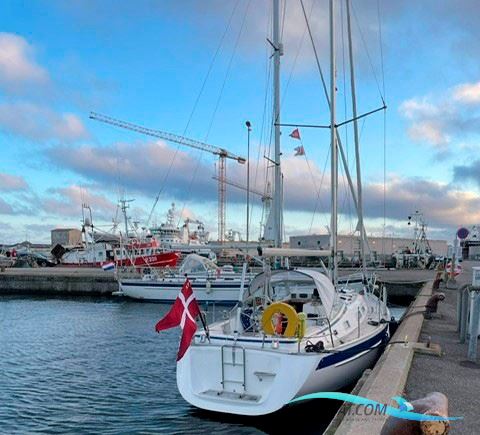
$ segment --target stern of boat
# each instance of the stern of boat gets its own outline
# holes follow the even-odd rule
[[[206,410],[243,415],[263,415],[276,411],[290,402],[296,395],[318,363],[319,357],[315,355],[308,356],[291,353],[283,353],[273,350],[247,348],[234,344],[216,345],[192,345],[183,358],[177,363],[177,384],[182,397],[192,405]]]

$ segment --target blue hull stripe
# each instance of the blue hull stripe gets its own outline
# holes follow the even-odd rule
[[[358,354],[373,347],[379,342],[387,339],[388,324],[382,331],[364,342],[358,344],[350,348],[326,356],[321,360],[316,369],[317,370],[336,364],[353,357]]]

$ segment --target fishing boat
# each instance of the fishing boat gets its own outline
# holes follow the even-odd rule
[[[150,233],[132,233],[129,229],[129,220],[126,213],[126,200],[121,200],[125,223],[125,236],[101,231],[94,226],[91,208],[83,203],[82,208],[83,219],[82,230],[82,240],[80,245],[68,248],[57,245],[52,252],[58,259],[61,266],[72,267],[100,267],[113,262],[116,267],[132,267],[137,269],[152,268],[175,267],[181,258],[179,252],[163,246]]]
[[[380,290],[366,274],[354,286],[338,278],[337,236],[338,216],[338,151],[342,152],[335,115],[336,84],[335,73],[335,0],[330,0],[330,53],[331,59],[329,104],[330,108],[331,158],[331,217],[329,250],[309,250],[304,256],[329,256],[328,269],[324,271],[308,268],[289,269],[286,259],[290,256],[300,256],[302,252],[282,248],[283,220],[282,206],[283,202],[280,141],[280,56],[284,53],[280,38],[280,0],[273,0],[273,20],[272,45],[273,74],[274,164],[274,191],[269,226],[273,235],[274,247],[261,250],[265,260],[264,270],[240,290],[239,301],[226,318],[211,324],[195,334],[190,347],[177,363],[177,386],[183,398],[192,405],[207,410],[240,415],[262,415],[274,412],[289,404],[292,400],[309,393],[337,390],[348,385],[360,377],[363,371],[372,365],[388,340],[390,314],[387,307],[385,289]],[[362,245],[365,238],[362,216],[360,183],[356,195],[349,179],[358,214]]]
[[[118,277],[120,291],[115,294],[135,299],[162,302],[168,302],[175,301],[187,277],[191,282],[196,298],[200,302],[211,302],[223,304],[234,304],[238,302],[239,292],[243,284],[247,284],[254,275],[250,273],[240,273],[235,271],[227,265],[221,268],[216,265],[213,261],[197,254],[189,254],[185,258],[180,267],[177,271],[166,269],[143,274],[140,278]]]

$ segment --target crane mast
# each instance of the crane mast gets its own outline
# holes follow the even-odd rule
[[[225,239],[226,217],[226,159],[234,160],[241,164],[246,162],[245,158],[231,153],[224,149],[199,141],[171,133],[138,125],[94,112],[90,112],[90,119],[142,134],[162,139],[171,142],[187,146],[198,150],[205,151],[218,156],[218,238],[219,242],[223,243]]]

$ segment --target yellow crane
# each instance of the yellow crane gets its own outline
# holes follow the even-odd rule
[[[226,224],[226,159],[234,160],[241,164],[245,163],[246,159],[229,152],[223,148],[218,147],[199,141],[171,133],[145,127],[94,112],[90,112],[90,119],[96,120],[111,125],[128,130],[136,132],[193,148],[208,152],[218,156],[218,173],[217,177],[218,181],[218,237],[220,243],[225,241]]]

